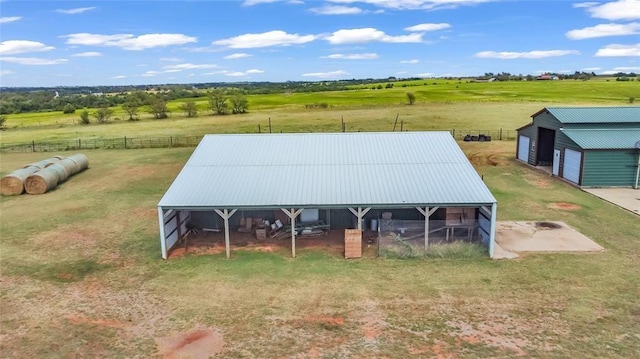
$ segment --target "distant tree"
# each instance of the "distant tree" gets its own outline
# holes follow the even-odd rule
[[[84,109],[80,114],[80,119],[82,124],[89,124],[90,122],[90,115],[87,109]]]
[[[224,90],[219,89],[215,89],[215,90],[208,92],[209,107],[213,114],[218,115],[223,115],[227,113],[228,105],[228,101],[227,103],[228,97]]]
[[[167,102],[164,97],[160,95],[150,96],[147,104],[149,111],[154,117],[156,119],[163,119],[168,118],[169,111],[167,107]]]
[[[6,129],[6,123],[7,117],[4,115],[0,115],[0,130],[2,130]]]
[[[75,113],[76,109],[75,106],[70,103],[67,103],[63,108],[63,113],[66,114],[70,114]]]
[[[193,100],[186,100],[180,107],[187,117],[191,118],[192,117],[196,117],[198,113],[197,106],[196,102]]]
[[[395,86],[391,83],[387,83],[385,87],[385,88],[390,89],[388,88],[392,88]]]
[[[239,91],[235,91],[231,96],[230,99],[231,103],[232,111],[233,114],[237,114],[246,113],[248,109],[248,101],[246,97],[243,93]]]
[[[93,115],[98,123],[106,123],[110,118],[113,115],[114,111],[105,105],[104,105],[100,107],[93,113]]]
[[[414,104],[416,99],[415,94],[411,92],[407,92],[406,94],[409,106]]]
[[[138,120],[138,119],[137,115],[141,104],[133,99],[131,99],[126,102],[121,105],[121,106],[129,116],[128,120],[130,121],[134,121]]]

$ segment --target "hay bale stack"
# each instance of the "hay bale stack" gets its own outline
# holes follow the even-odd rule
[[[61,162],[60,161],[60,159],[56,157],[52,157],[47,159],[33,163],[29,164],[23,168],[31,167],[30,166],[36,167],[39,169],[43,169],[53,164]]]
[[[56,173],[58,177],[58,184],[59,184],[67,180],[67,179],[70,175],[69,174],[65,168],[59,164],[54,164],[47,167],[43,170],[41,171],[51,171]]]
[[[0,193],[7,196],[12,195],[19,195],[23,193],[24,189],[24,183],[28,176],[38,171],[40,168],[32,166],[27,166],[27,167],[14,171],[10,173],[3,177],[0,181]]]
[[[27,177],[24,184],[25,191],[29,194],[43,194],[52,189],[56,187],[59,181],[59,175],[57,171],[48,167],[32,174]]]
[[[70,177],[75,174],[79,172],[79,167],[77,163],[73,160],[68,158],[64,158],[56,165],[58,165],[64,168],[67,174],[67,177]]]
[[[69,159],[75,162],[78,166],[78,171],[76,172],[81,172],[89,167],[89,161],[86,155],[79,153],[80,154],[75,154],[71,156],[70,156],[66,158]]]

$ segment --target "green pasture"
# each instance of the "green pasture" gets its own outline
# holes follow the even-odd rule
[[[366,258],[352,261],[319,249],[298,249],[298,258],[291,259],[286,249],[262,252],[237,247],[228,261],[223,254],[192,255],[161,261],[156,205],[189,156],[191,148],[131,150],[87,150],[91,167],[45,195],[0,197],[0,350],[4,358],[47,357],[160,357],[159,339],[201,328],[215,328],[223,335],[224,347],[216,358],[310,357],[327,358],[487,357],[580,358],[631,358],[640,357],[639,217],[514,161],[515,142],[503,141],[460,144],[498,200],[498,220],[563,221],[605,247],[605,252],[586,254],[528,254],[516,260],[492,261],[483,255],[407,260]],[[43,159],[43,153],[2,153],[0,173]],[[579,208],[574,211],[560,210],[555,202],[571,203]]]

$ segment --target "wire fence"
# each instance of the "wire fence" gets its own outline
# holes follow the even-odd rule
[[[0,144],[0,152],[47,152],[74,151],[86,149],[132,149],[155,148],[186,147],[196,147],[201,140],[203,136],[177,136],[155,137],[128,137],[111,138],[79,139],[41,141],[32,140],[34,141],[19,143],[6,143]],[[463,130],[454,129],[448,130],[456,140],[467,141],[472,141],[515,140],[517,135],[516,130]]]

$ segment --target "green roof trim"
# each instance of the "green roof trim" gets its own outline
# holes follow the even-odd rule
[[[547,107],[531,116],[534,117],[544,112],[548,112],[560,122],[566,124],[575,124],[586,123],[584,124],[607,123],[615,124],[624,123],[640,123],[640,107],[633,107],[629,106],[627,107]]]
[[[640,129],[568,129],[562,131],[565,135],[583,149],[589,150],[600,149],[633,149],[636,142],[640,141]]]

